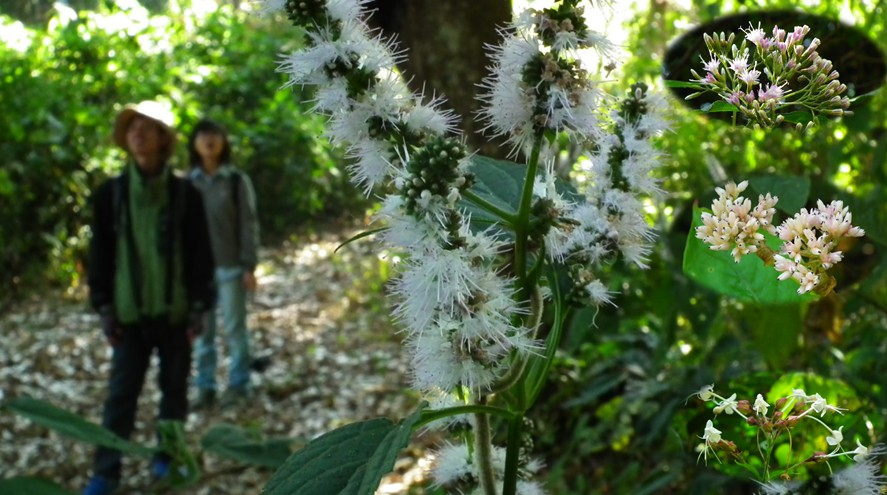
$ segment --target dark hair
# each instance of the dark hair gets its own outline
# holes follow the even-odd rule
[[[220,164],[230,163],[231,157],[231,147],[227,132],[221,124],[211,120],[203,119],[196,124],[191,133],[188,144],[189,161],[192,168],[196,168],[201,166],[202,162],[200,154],[196,150],[195,144],[198,134],[203,133],[211,133],[219,135],[223,138],[223,148],[219,158]]]

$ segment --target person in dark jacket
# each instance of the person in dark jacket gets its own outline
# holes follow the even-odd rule
[[[91,304],[100,315],[102,330],[113,349],[108,393],[102,424],[122,438],[129,438],[134,428],[138,400],[154,349],[159,355],[159,387],[162,394],[158,419],[185,421],[188,408],[187,398],[193,340],[202,332],[202,315],[215,304],[214,266],[205,211],[200,194],[190,182],[173,174],[168,164],[177,141],[170,112],[156,101],[127,106],[116,116],[113,141],[128,152],[130,159],[125,172],[101,185],[92,197],[94,214],[89,252],[88,280]],[[100,447],[95,454],[93,475],[83,495],[108,495],[117,490],[121,474],[121,451]],[[167,476],[170,465],[169,456],[157,455],[151,463],[152,474],[159,478]]]

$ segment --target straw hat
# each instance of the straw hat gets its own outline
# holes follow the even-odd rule
[[[115,144],[127,151],[126,134],[127,128],[134,118],[139,115],[147,118],[157,123],[162,132],[166,133],[168,140],[168,145],[165,151],[165,157],[170,158],[176,141],[176,133],[172,126],[174,118],[172,113],[169,108],[155,101],[143,101],[139,103],[126,105],[116,118],[113,130],[113,139]]]

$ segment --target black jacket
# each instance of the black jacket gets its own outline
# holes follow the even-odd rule
[[[181,240],[184,272],[184,283],[189,312],[201,312],[214,307],[216,301],[215,270],[204,206],[199,192],[189,181],[171,174],[169,179],[170,195],[170,204],[177,204],[177,199],[183,199],[179,228],[174,235]],[[116,250],[118,237],[127,235],[124,229],[118,228],[120,214],[127,206],[128,174],[124,173],[103,183],[91,197],[93,209],[92,235],[89,247],[88,281],[90,303],[97,312],[104,313],[113,309],[114,287],[116,268]],[[175,215],[168,215],[167,231],[173,231]],[[184,194],[185,198],[177,198],[177,194]]]

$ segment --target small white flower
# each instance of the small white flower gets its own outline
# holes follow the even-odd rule
[[[716,414],[725,413],[730,415],[737,411],[737,407],[738,403],[736,399],[737,395],[734,393],[729,397],[725,399],[712,410]]]
[[[843,426],[842,426],[837,430],[830,430],[830,434],[826,438],[827,444],[836,447],[836,451],[838,447],[839,449],[840,444],[843,440],[843,436],[842,432]]]
[[[708,445],[715,444],[721,441],[722,437],[721,436],[722,432],[714,427],[712,421],[708,420],[705,426],[704,433],[702,437]]]
[[[857,462],[861,462],[867,458],[871,451],[871,449],[866,447],[862,445],[860,441],[857,438],[856,442],[858,447],[849,453],[854,455],[853,459]]]
[[[700,388],[696,395],[700,399],[704,401],[709,401],[713,398],[714,394],[713,389],[713,384],[709,384],[711,385],[706,385]]]
[[[760,416],[766,416],[768,411],[769,405],[764,399],[761,394],[757,394],[757,396],[753,406],[756,414]]]

